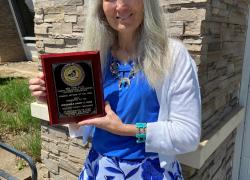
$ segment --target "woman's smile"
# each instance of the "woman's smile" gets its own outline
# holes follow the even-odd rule
[[[118,15],[117,14],[116,19],[123,21],[129,19],[132,15],[133,17],[133,13],[131,13],[127,15]]]
[[[144,8],[143,1],[141,0],[112,0],[114,1],[103,0],[103,10],[107,20],[110,26],[115,30],[119,32],[135,32],[142,23],[144,18]]]

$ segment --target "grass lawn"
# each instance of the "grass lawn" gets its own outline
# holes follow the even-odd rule
[[[1,123],[0,130],[0,138],[6,141],[10,140],[10,139],[6,138],[6,134],[13,138],[11,138],[11,144],[17,149],[21,151],[25,152],[29,155],[36,161],[40,161],[41,140],[40,139],[40,122],[38,119],[31,117],[30,107],[30,103],[34,101],[34,98],[31,97],[30,92],[28,88],[28,79],[19,79],[7,78],[1,79],[0,77],[0,125]]]

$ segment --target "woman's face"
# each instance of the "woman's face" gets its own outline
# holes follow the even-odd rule
[[[104,13],[109,24],[112,28],[119,32],[135,32],[140,25],[143,21],[144,15],[144,7],[143,0],[103,0],[103,7]]]

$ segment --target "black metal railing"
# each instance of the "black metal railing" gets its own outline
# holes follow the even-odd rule
[[[25,160],[29,165],[32,171],[32,180],[37,180],[37,169],[35,164],[31,157],[24,153],[19,151],[12,147],[8,145],[1,142],[0,143],[0,148],[1,148],[13,154],[14,154],[19,157]]]

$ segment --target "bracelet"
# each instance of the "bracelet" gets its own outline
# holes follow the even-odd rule
[[[137,141],[135,142],[140,143],[144,143],[146,140],[146,131],[147,123],[136,123],[136,128],[138,129],[138,133],[136,135]]]

